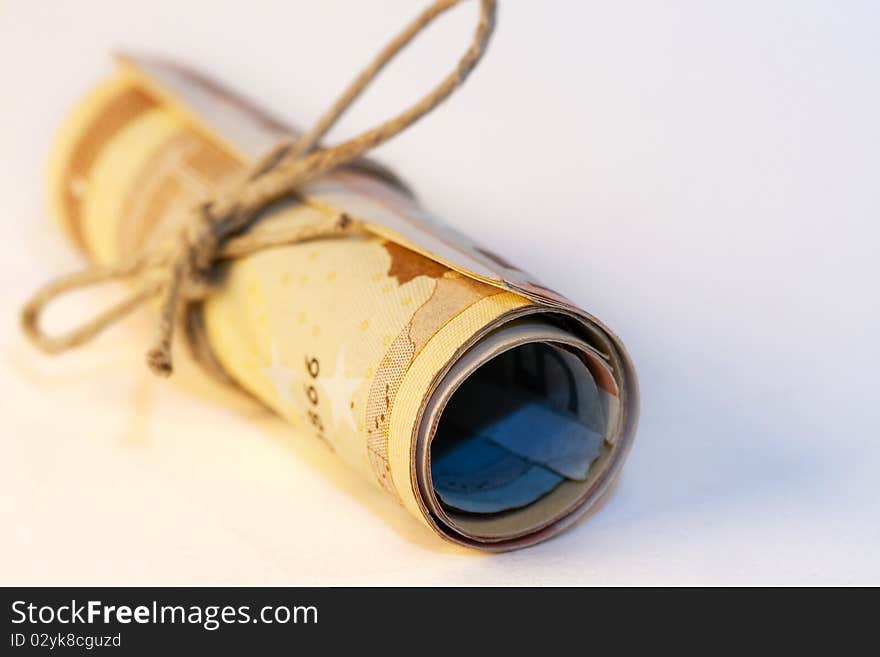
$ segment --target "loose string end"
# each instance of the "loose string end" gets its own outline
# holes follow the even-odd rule
[[[158,345],[149,350],[146,355],[146,361],[148,366],[153,373],[164,378],[170,377],[173,372],[173,367],[170,350],[169,348],[163,345]]]

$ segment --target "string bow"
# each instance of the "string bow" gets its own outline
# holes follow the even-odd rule
[[[153,252],[135,255],[112,267],[90,267],[80,272],[59,277],[38,291],[24,306],[20,317],[23,331],[33,344],[46,353],[60,353],[89,341],[107,327],[158,295],[161,299],[156,340],[147,353],[147,363],[154,373],[168,377],[173,371],[172,340],[176,318],[187,304],[198,302],[211,292],[211,272],[218,261],[309,238],[337,236],[351,231],[356,223],[342,215],[318,234],[306,227],[291,234],[277,235],[270,239],[259,238],[247,232],[268,204],[295,191],[302,184],[358,158],[402,132],[448,98],[467,77],[483,55],[495,24],[496,0],[480,0],[480,17],[471,43],[454,68],[435,88],[407,109],[372,128],[331,147],[318,147],[319,142],[389,61],[439,15],[458,4],[461,0],[437,0],[425,9],[375,56],[306,134],[295,142],[281,143],[270,151],[229,191],[199,204],[192,210],[177,241]],[[41,315],[50,302],[68,292],[105,282],[130,280],[136,289],[130,296],[69,332],[55,336],[45,333],[40,324]]]

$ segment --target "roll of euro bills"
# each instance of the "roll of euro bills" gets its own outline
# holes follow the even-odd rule
[[[359,474],[387,491],[423,523],[445,539],[483,550],[504,550],[529,545],[557,533],[595,508],[614,482],[631,443],[637,416],[637,388],[632,366],[619,340],[598,321],[500,258],[431,221],[390,172],[366,161],[332,174],[266,209],[254,231],[292,224],[321,225],[346,213],[366,228],[356,234],[270,248],[219,265],[217,286],[198,308],[196,322],[208,347],[201,360],[276,412],[299,433],[322,441]],[[53,209],[70,238],[95,262],[107,264],[171,236],[192,207],[241,171],[275,139],[294,131],[221,86],[172,63],[125,56],[115,76],[91,92],[69,116],[54,146],[49,185]]]

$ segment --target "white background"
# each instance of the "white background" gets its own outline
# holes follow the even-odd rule
[[[53,132],[72,103],[112,70],[107,52],[120,46],[174,55],[209,72],[301,125],[314,118],[376,49],[422,7],[421,1],[45,2],[0,0],[0,201],[2,284],[2,436],[0,444],[0,583],[541,584],[880,583],[880,425],[878,323],[880,184],[880,10],[876,2],[502,2],[498,31],[486,59],[461,91],[437,112],[377,154],[398,170],[438,215],[556,287],[612,326],[627,343],[640,374],[643,403],[638,437],[616,492],[601,512],[562,536],[532,549],[491,557],[448,546],[317,445],[189,373],[172,382],[153,380],[141,364],[150,318],[131,320],[83,351],[51,360],[32,351],[15,330],[15,309],[37,284],[81,263],[51,224],[43,203],[44,167]],[[424,92],[458,57],[471,33],[477,8],[470,3],[442,21],[384,76],[333,136],[350,134]]]

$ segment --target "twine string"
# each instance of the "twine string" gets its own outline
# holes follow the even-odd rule
[[[225,192],[194,207],[177,241],[152,253],[130,256],[111,268],[94,266],[56,279],[38,291],[24,306],[20,315],[23,332],[34,345],[46,353],[60,353],[90,341],[108,327],[158,295],[161,299],[155,342],[147,353],[147,363],[154,373],[168,377],[173,371],[172,344],[176,319],[187,305],[203,300],[212,290],[211,274],[217,261],[308,239],[343,236],[361,228],[357,222],[344,215],[317,231],[298,226],[266,237],[247,232],[266,205],[295,191],[299,186],[357,158],[399,134],[443,102],[461,85],[482,57],[494,27],[497,0],[480,0],[480,17],[470,44],[453,69],[437,86],[405,110],[375,126],[333,146],[319,148],[318,143],[389,62],[439,15],[458,4],[461,0],[437,0],[426,8],[376,55],[301,139],[279,144],[260,159],[240,181]],[[126,298],[77,327],[59,335],[48,335],[39,322],[46,307],[55,299],[69,292],[111,281],[132,280],[135,291]]]

